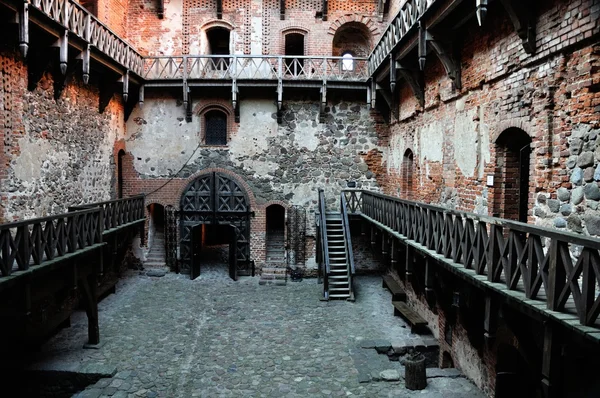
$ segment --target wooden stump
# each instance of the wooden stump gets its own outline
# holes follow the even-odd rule
[[[405,362],[405,384],[407,389],[414,390],[421,390],[427,387],[426,371],[425,362],[425,357],[421,354],[417,354],[419,355],[409,357]]]

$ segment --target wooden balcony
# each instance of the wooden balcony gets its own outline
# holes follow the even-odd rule
[[[341,57],[278,56],[247,55],[185,55],[181,56],[149,57],[144,58],[143,76],[147,87],[168,86],[180,86],[186,82],[189,86],[231,84],[235,82],[238,86],[249,85],[256,85],[258,81],[263,85],[271,85],[276,86],[278,82],[287,85],[312,83],[319,87],[326,81],[328,85],[349,86],[364,85],[369,77],[366,58],[354,58],[350,61]]]

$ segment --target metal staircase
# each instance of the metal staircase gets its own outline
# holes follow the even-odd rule
[[[354,300],[354,294],[352,280],[354,273],[354,266],[349,226],[346,208],[345,197],[340,200],[341,212],[326,212],[324,194],[320,189],[319,194],[319,214],[317,218],[318,248],[319,275],[322,279],[324,287],[323,294],[323,300],[338,299]]]

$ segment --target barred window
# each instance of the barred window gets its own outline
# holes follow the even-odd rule
[[[205,145],[227,145],[227,118],[226,114],[220,111],[216,110],[211,110],[205,114]]]

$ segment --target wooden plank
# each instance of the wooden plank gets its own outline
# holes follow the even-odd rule
[[[392,296],[392,301],[406,301],[406,293],[394,278],[388,275],[382,276],[382,287],[387,288],[391,292]]]
[[[427,325],[427,321],[409,307],[405,302],[399,301],[393,301],[392,304],[394,307],[394,315],[402,317],[411,327],[411,332],[416,334],[428,332]]]

